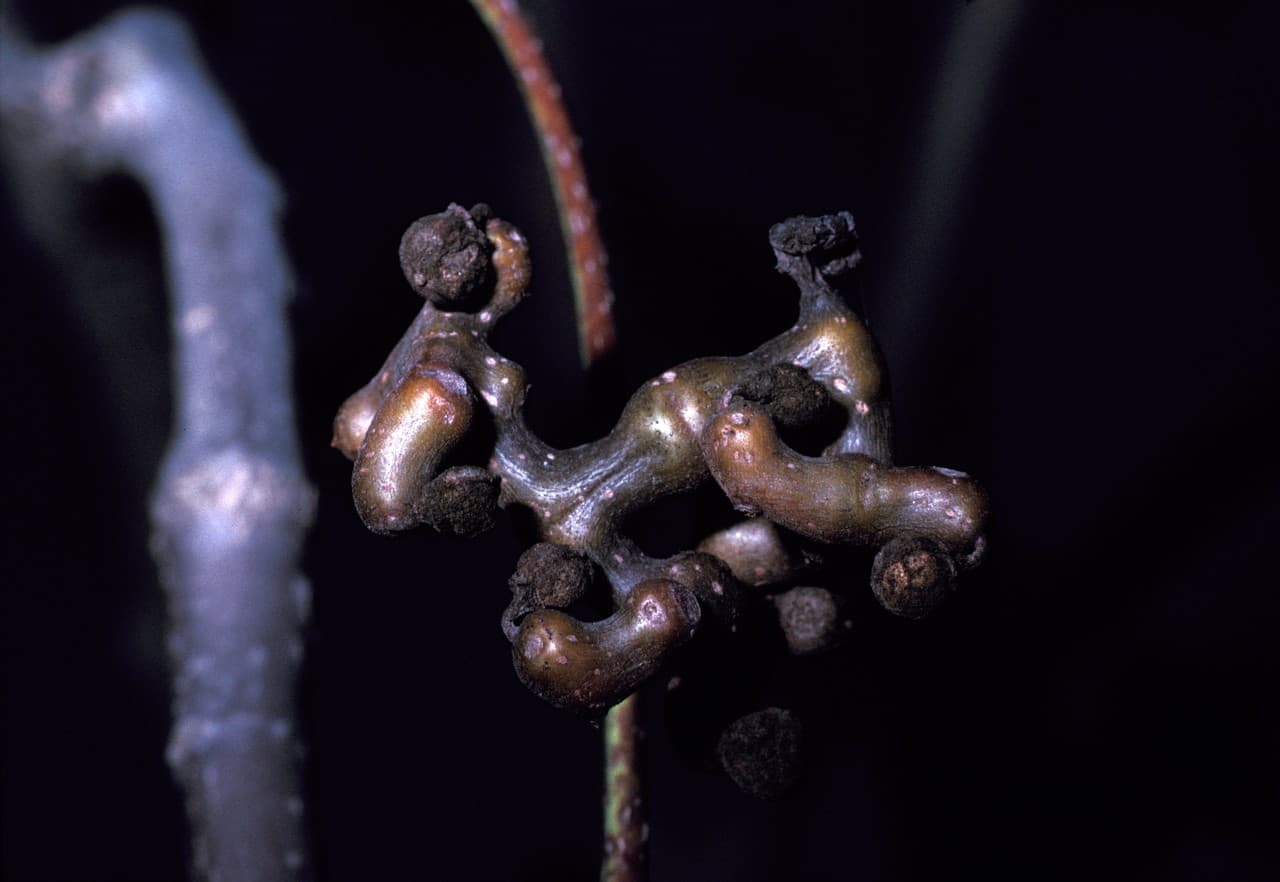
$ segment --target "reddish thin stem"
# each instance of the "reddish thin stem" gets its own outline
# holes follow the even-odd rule
[[[607,256],[598,227],[579,146],[562,99],[561,90],[543,54],[542,45],[514,0],[471,0],[492,33],[515,76],[538,137],[555,196],[568,256],[576,306],[580,353],[584,367],[590,367],[612,350],[617,336],[612,316],[613,297],[607,270]]]

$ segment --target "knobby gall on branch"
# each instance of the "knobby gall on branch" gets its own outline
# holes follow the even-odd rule
[[[427,302],[375,377],[343,404],[335,420],[333,444],[354,461],[352,485],[357,511],[370,530],[392,534],[424,524],[463,535],[490,528],[498,508],[520,506],[531,512],[542,540],[522,556],[511,582],[513,597],[502,619],[518,677],[539,697],[567,711],[596,718],[676,660],[681,647],[703,631],[731,636],[767,592],[774,592],[775,619],[792,651],[805,655],[832,646],[841,636],[840,598],[821,587],[801,584],[825,544],[876,548],[871,587],[886,610],[912,619],[928,614],[952,591],[956,574],[977,565],[984,553],[987,498],[975,481],[957,470],[892,465],[886,370],[869,330],[832,287],[861,261],[852,216],[794,217],[769,231],[779,268],[800,290],[800,317],[793,327],[744,356],[701,358],[681,364],[647,382],[633,395],[607,437],[569,449],[553,449],[528,430],[523,413],[527,384],[524,370],[489,347],[487,334],[526,295],[531,277],[527,244],[518,230],[481,207],[453,206],[415,222],[403,237],[399,253],[405,278]],[[647,556],[621,530],[628,516],[666,496],[685,492],[712,480],[749,520],[708,537],[699,547],[661,560]],[[747,719],[721,743],[794,756],[797,733],[788,714]],[[785,443],[784,434],[828,420],[838,414],[839,430],[819,456],[804,456]],[[607,582],[612,613],[586,622],[568,610],[589,590],[597,573]],[[772,780],[745,788],[771,796],[779,789]],[[741,784],[740,762],[727,757],[723,764]]]

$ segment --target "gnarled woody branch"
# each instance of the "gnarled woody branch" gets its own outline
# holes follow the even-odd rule
[[[302,651],[300,632],[309,590],[295,563],[312,507],[297,451],[289,384],[284,302],[289,277],[276,220],[279,193],[199,61],[193,40],[177,19],[159,12],[127,12],[52,51],[38,51],[19,43],[9,29],[0,34],[4,73],[0,108],[21,149],[92,171],[122,169],[137,178],[151,198],[161,229],[172,304],[177,425],[153,497],[154,549],[170,605],[175,717],[167,758],[186,795],[197,875],[208,879],[293,880],[309,878],[298,767],[300,745],[293,714],[294,682]]]
[[[821,457],[804,457],[783,444],[771,419],[760,406],[745,402],[720,412],[707,423],[702,435],[702,450],[717,482],[736,506],[804,536],[825,542],[877,547],[896,537],[920,536],[935,540],[955,555],[966,557],[980,553],[986,499],[970,477],[951,470],[928,468],[890,468],[864,454],[839,454]]]
[[[748,599],[732,572],[786,570],[781,538],[758,535],[709,545],[726,551],[728,564],[707,553],[692,553],[658,561],[643,554],[620,531],[628,514],[714,478],[736,505],[813,541],[882,547],[875,577],[892,589],[876,592],[895,613],[916,615],[947,592],[954,570],[975,564],[982,554],[987,499],[971,478],[949,470],[893,468],[889,456],[889,410],[882,361],[864,324],[840,299],[829,282],[859,263],[852,217],[795,218],[770,232],[780,266],[801,288],[800,315],[797,325],[743,357],[697,358],[646,382],[629,401],[613,431],[600,440],[565,450],[550,448],[531,433],[523,419],[525,372],[490,349],[485,339],[495,320],[519,300],[528,282],[528,256],[517,230],[490,217],[487,207],[453,207],[415,223],[408,237],[424,244],[401,252],[405,276],[428,300],[377,376],[339,410],[334,443],[355,460],[352,485],[358,509],[369,528],[389,533],[427,522],[460,530],[475,520],[471,507],[521,505],[531,511],[545,540],[588,558],[609,582],[615,613],[598,623],[584,623],[563,611],[541,608],[556,591],[537,591],[562,577],[555,565],[522,575],[504,621],[519,677],[537,694],[561,708],[598,715],[663,666],[698,627],[733,626]],[[782,443],[775,426],[805,426],[832,405],[844,413],[841,430],[820,457],[803,457]],[[436,474],[467,429],[465,413],[473,400],[487,408],[496,436],[487,463],[458,463]],[[435,519],[434,486],[452,473],[483,468],[498,485],[497,495],[476,473],[466,492],[465,525]],[[485,229],[492,258],[486,262],[471,231]],[[735,546],[750,559],[734,561]]]

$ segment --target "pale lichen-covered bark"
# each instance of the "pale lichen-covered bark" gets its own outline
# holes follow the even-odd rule
[[[197,876],[213,880],[297,880],[309,878],[299,767],[301,746],[292,708],[309,588],[297,569],[297,558],[312,507],[295,436],[284,306],[290,278],[277,221],[279,192],[202,64],[192,37],[180,22],[164,13],[129,11],[50,51],[27,47],[8,27],[0,36],[0,107],[17,174],[32,156],[79,173],[124,172],[138,179],[151,200],[161,233],[172,308],[175,427],[152,499],[153,547],[170,604],[175,719],[167,758],[186,795]]]

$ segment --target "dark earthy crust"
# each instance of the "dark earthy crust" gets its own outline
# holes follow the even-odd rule
[[[794,715],[783,709],[771,707],[745,715],[727,727],[717,744],[717,756],[723,769],[740,789],[761,799],[776,799],[791,788],[799,774],[802,742],[802,726]]]

